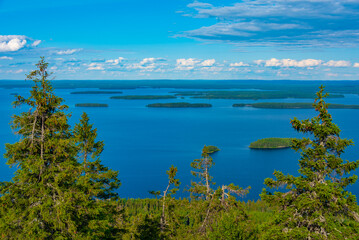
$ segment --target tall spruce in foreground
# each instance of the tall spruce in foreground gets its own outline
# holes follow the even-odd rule
[[[2,182],[0,186],[0,235],[2,239],[108,239],[114,237],[118,232],[116,217],[119,212],[115,202],[110,200],[116,198],[116,194],[111,191],[119,186],[117,173],[104,168],[98,159],[91,161],[78,158],[83,154],[95,156],[101,152],[102,144],[90,146],[96,136],[92,130],[86,127],[86,118],[78,125],[75,138],[68,123],[69,114],[64,113],[68,106],[62,104],[63,100],[54,95],[52,87],[48,79],[50,75],[47,71],[48,64],[41,57],[36,70],[27,75],[27,80],[32,80],[34,84],[28,98],[18,96],[14,103],[15,107],[22,105],[28,106],[29,110],[18,115],[13,116],[12,127],[21,137],[19,141],[13,144],[6,144],[6,152],[4,156],[7,160],[8,165],[18,167],[11,182]],[[81,139],[80,135],[89,137]],[[87,139],[91,139],[89,145]],[[81,133],[79,129],[84,129]]]
[[[285,175],[279,171],[275,171],[274,174],[277,180],[266,179],[265,184],[272,189],[285,185],[289,191],[271,193],[265,190],[261,195],[262,199],[271,204],[278,207],[278,211],[273,222],[264,229],[266,239],[359,239],[359,216],[357,212],[356,197],[344,188],[356,182],[357,176],[349,174],[358,167],[359,161],[351,162],[342,160],[341,155],[347,147],[354,144],[351,140],[339,138],[340,128],[332,122],[332,117],[327,110],[328,106],[323,99],[329,95],[324,93],[324,88],[322,86],[313,105],[318,114],[315,118],[300,121],[295,118],[290,122],[296,131],[306,134],[311,137],[293,140],[292,149],[301,152],[299,176]]]

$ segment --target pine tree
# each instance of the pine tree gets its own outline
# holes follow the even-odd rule
[[[166,211],[166,207],[168,200],[166,200],[166,198],[170,198],[171,200],[172,195],[176,193],[179,189],[180,182],[179,180],[175,178],[177,173],[177,167],[174,167],[173,164],[167,172],[166,170],[166,172],[168,176],[168,184],[162,196],[162,211],[160,223],[161,231],[162,233],[165,229],[167,224]],[[169,188],[173,185],[172,189]]]
[[[199,182],[191,182],[192,187],[188,190],[192,193],[192,197],[209,200],[213,193],[213,189],[210,187],[216,183],[212,182],[213,177],[209,174],[209,172],[211,168],[214,164],[212,157],[211,158],[209,148],[205,145],[202,150],[201,158],[200,159],[196,159],[191,163],[191,167],[195,169],[195,171],[191,171],[192,175],[201,179],[200,180]]]
[[[13,116],[12,127],[21,137],[19,141],[13,144],[6,144],[6,152],[4,156],[7,160],[8,165],[17,167],[14,178],[8,182],[2,182],[0,186],[0,235],[2,239],[87,239],[110,238],[116,231],[115,213],[118,208],[110,200],[117,195],[111,191],[119,186],[116,172],[109,171],[97,162],[79,161],[78,156],[82,153],[96,155],[103,144],[96,145],[91,151],[85,145],[86,140],[75,139],[68,123],[69,114],[64,113],[68,106],[62,104],[63,100],[55,95],[49,80],[50,75],[47,71],[48,65],[42,57],[37,65],[37,70],[32,71],[26,78],[35,82],[27,99],[18,95],[14,104],[15,108],[21,105],[29,106],[29,110],[18,115]],[[89,139],[96,138],[90,130]],[[96,171],[101,172],[100,176],[93,175]]]
[[[198,230],[202,233],[206,232],[208,227],[216,223],[216,215],[233,207],[238,208],[244,214],[242,216],[246,215],[240,205],[239,207],[236,197],[233,195],[244,196],[249,192],[250,187],[243,189],[233,184],[227,185],[223,185],[214,190],[211,186],[216,184],[212,181],[213,177],[210,174],[210,170],[214,163],[213,159],[210,155],[220,149],[214,146],[207,146],[205,145],[202,150],[202,158],[194,160],[190,165],[197,171],[191,171],[192,175],[199,178],[200,182],[191,182],[192,187],[188,190],[191,192],[191,197],[198,201],[198,207],[199,214],[203,214],[203,220]],[[216,148],[216,151],[212,150]]]
[[[306,134],[307,138],[293,140],[293,150],[301,152],[299,176],[285,175],[279,171],[274,172],[276,180],[266,178],[265,183],[269,188],[277,188],[285,185],[289,191],[272,193],[266,190],[261,194],[262,199],[271,204],[278,207],[276,218],[267,228],[266,238],[271,239],[359,239],[358,228],[359,217],[357,213],[356,197],[344,189],[348,186],[355,183],[357,176],[349,174],[359,167],[359,161],[350,162],[342,160],[341,155],[348,146],[353,145],[353,141],[339,138],[340,130],[338,126],[332,122],[332,117],[328,112],[328,106],[323,99],[329,95],[324,93],[324,87],[320,87],[317,97],[313,105],[318,114],[315,118],[300,121],[296,117],[290,122],[296,131]]]

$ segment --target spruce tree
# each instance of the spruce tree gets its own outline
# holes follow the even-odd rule
[[[359,161],[350,162],[343,160],[341,156],[347,146],[353,145],[353,141],[340,138],[340,128],[332,122],[332,117],[328,112],[328,106],[323,99],[329,95],[324,93],[324,87],[320,87],[317,97],[313,105],[318,114],[315,118],[300,121],[296,117],[290,122],[296,131],[306,134],[306,138],[293,140],[292,148],[302,154],[299,163],[299,176],[285,175],[279,171],[274,172],[276,180],[267,178],[264,183],[270,188],[277,188],[285,185],[289,191],[271,193],[265,189],[261,196],[263,200],[277,207],[276,217],[271,224],[265,228],[265,239],[359,239],[358,228],[359,217],[357,213],[356,197],[344,188],[356,182],[357,176],[349,174],[359,167]]]
[[[15,108],[21,105],[28,106],[28,111],[12,117],[12,127],[20,136],[20,140],[13,144],[6,144],[6,152],[4,156],[7,160],[7,164],[17,168],[15,175],[11,181],[0,183],[0,233],[2,239],[89,239],[110,238],[118,232],[116,220],[117,208],[112,200],[117,195],[111,191],[118,187],[117,173],[110,171],[102,166],[98,160],[91,162],[79,159],[79,155],[83,153],[91,154],[96,157],[102,144],[97,145],[91,150],[85,146],[86,139],[80,139],[77,133],[75,138],[68,122],[69,114],[65,113],[67,106],[63,104],[63,100],[55,95],[49,79],[50,75],[47,70],[48,65],[43,58],[36,65],[37,69],[27,75],[27,79],[35,82],[27,99],[18,95],[14,104]],[[89,139],[96,137],[93,132],[87,130]],[[99,172],[100,176],[95,176],[95,172]]]

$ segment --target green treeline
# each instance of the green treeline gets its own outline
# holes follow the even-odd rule
[[[233,104],[233,107],[248,107],[258,108],[279,109],[312,109],[313,107],[313,103],[282,103],[262,102],[260,103],[251,103],[249,104],[247,103]],[[359,105],[354,105],[334,104],[328,104],[328,108],[333,109],[359,109]]]
[[[177,167],[171,166],[166,173],[168,178],[164,183],[164,188],[149,191],[154,195],[154,199],[121,199],[117,192],[121,184],[117,173],[102,164],[100,156],[104,148],[104,141],[97,141],[97,132],[86,113],[82,115],[80,120],[73,128],[67,123],[71,116],[65,111],[68,107],[63,104],[63,100],[54,94],[47,70],[48,65],[42,58],[37,65],[37,69],[26,76],[34,83],[28,98],[17,96],[13,106],[30,106],[29,110],[13,116],[11,126],[20,136],[18,142],[6,145],[5,157],[8,165],[17,167],[12,180],[0,183],[0,239],[192,239],[240,239],[244,240],[257,239],[275,240],[289,239],[359,239],[359,209],[355,197],[346,188],[356,182],[357,176],[350,173],[359,167],[359,160],[351,162],[340,159],[347,146],[353,145],[352,140],[340,138],[340,129],[333,121],[324,100],[327,96],[321,86],[314,105],[318,115],[311,119],[299,120],[295,118],[291,120],[292,127],[298,132],[305,134],[305,139],[292,139],[292,148],[300,153],[298,176],[274,171],[274,179],[268,178],[264,180],[266,186],[260,195],[261,200],[244,202],[238,200],[250,191],[250,187],[243,188],[232,183],[217,185],[212,174],[215,163],[213,153],[220,150],[214,146],[204,146],[201,155],[191,162],[192,185],[186,187],[189,197],[180,199],[175,198],[181,182],[177,175],[178,171]]]
[[[148,104],[147,107],[162,108],[205,108],[212,107],[212,105],[211,104],[203,103],[193,103],[181,102],[178,102],[174,103],[158,103]]]
[[[74,105],[76,106],[74,107],[108,107],[108,104],[94,103],[79,103]]]
[[[124,96],[113,96],[109,98],[113,99],[117,99],[134,100],[147,100],[164,99],[172,99],[176,98],[175,96],[171,95],[128,95]]]
[[[294,139],[290,138],[266,138],[264,139],[260,139],[256,141],[251,143],[249,146],[249,148],[258,149],[271,149],[286,148],[291,147],[292,141]]]
[[[255,100],[264,99],[274,99],[297,98],[314,98],[317,96],[313,93],[308,91],[302,91],[304,92],[298,91],[283,90],[281,91],[189,91],[175,92],[175,96],[191,96],[192,98],[211,99],[251,99]],[[345,96],[341,94],[333,94],[329,96],[332,98],[342,98]]]

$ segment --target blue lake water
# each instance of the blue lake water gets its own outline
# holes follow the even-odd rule
[[[205,144],[218,146],[221,150],[213,156],[215,164],[211,172],[217,185],[233,183],[242,187],[252,186],[246,199],[258,199],[263,187],[264,179],[272,176],[274,170],[280,170],[286,173],[297,175],[299,154],[290,149],[278,150],[252,150],[248,148],[249,144],[257,139],[269,137],[300,137],[304,136],[294,131],[290,124],[290,119],[294,118],[303,119],[315,116],[315,111],[308,109],[295,109],[291,110],[242,108],[233,108],[232,103],[250,103],[256,101],[248,100],[223,100],[193,99],[186,97],[182,99],[158,100],[118,100],[110,99],[110,95],[79,95],[69,94],[74,89],[59,89],[54,92],[64,99],[72,114],[71,123],[72,127],[77,121],[84,110],[89,114],[91,121],[98,130],[99,139],[105,141],[105,149],[101,158],[104,164],[115,170],[118,170],[122,185],[119,190],[120,196],[135,198],[151,197],[148,190],[164,190],[167,183],[166,171],[171,165],[178,166],[178,177],[181,182],[181,190],[178,196],[188,196],[182,190],[190,185],[192,177],[190,164],[193,159],[200,158],[201,150]],[[17,93],[27,96],[29,89],[0,89],[0,154],[5,153],[5,143],[18,141],[18,137],[13,134],[9,124],[12,115],[27,109],[13,109],[11,103],[15,98],[9,93]],[[343,109],[331,109],[334,121],[342,130],[341,137],[352,139],[359,144],[359,110]],[[147,108],[146,104],[160,102],[177,102],[180,101],[206,103],[212,104],[213,108],[185,109]],[[167,94],[180,89],[146,88],[123,90],[123,95],[150,95]],[[328,99],[328,103],[359,104],[359,95],[347,94],[344,98]],[[11,179],[14,169],[10,169],[5,163],[6,159],[1,158],[0,169],[0,181],[7,181]],[[349,147],[343,157],[351,161],[359,158],[359,146]],[[109,103],[109,108],[76,108],[75,103]],[[312,102],[312,99],[271,99],[262,102]],[[349,188],[354,194],[359,195],[359,183]],[[95,89],[75,89],[78,91]]]

